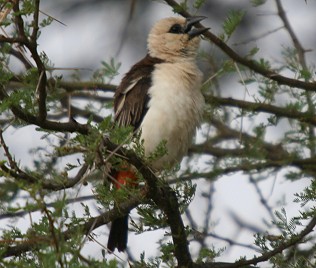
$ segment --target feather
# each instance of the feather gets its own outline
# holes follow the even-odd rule
[[[162,60],[146,55],[146,57],[132,67],[130,71],[125,75],[121,83],[117,89],[114,98],[114,106],[115,116],[114,118],[118,125],[123,126],[133,126],[135,130],[138,129],[148,109],[147,105],[149,100],[148,91],[152,83],[152,73],[154,69],[156,64],[159,64],[163,62]]]

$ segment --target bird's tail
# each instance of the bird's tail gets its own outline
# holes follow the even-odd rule
[[[116,219],[112,222],[110,233],[109,235],[107,247],[110,252],[112,252],[117,248],[119,252],[123,251],[125,250],[127,246],[128,234],[128,214],[124,216]]]
[[[112,223],[108,240],[107,249],[112,252],[117,248],[119,252],[123,251],[127,248],[128,234],[128,219],[129,215],[128,214],[116,219]],[[137,178],[134,172],[130,170],[124,170],[116,172],[114,176],[115,179],[113,183],[116,189],[121,189],[125,187],[135,187],[137,184]]]

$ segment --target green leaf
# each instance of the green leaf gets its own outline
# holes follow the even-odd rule
[[[203,4],[207,1],[205,0],[195,0],[194,4],[193,5],[194,8],[196,9],[200,9],[202,5],[205,5]]]
[[[183,0],[185,1],[181,2],[177,5],[173,7],[173,12],[176,13],[180,13],[184,11],[187,11],[188,9],[187,0]]]
[[[99,124],[98,129],[102,131],[103,132],[108,131],[112,126],[112,117],[111,115],[106,117],[105,117],[101,123]]]
[[[249,51],[247,56],[250,57],[251,57],[258,53],[260,49],[257,47],[252,48],[250,51]]]
[[[20,10],[23,15],[28,15],[33,13],[35,9],[35,6],[34,1],[33,1],[27,0],[29,1],[23,1],[22,4],[22,8]]]
[[[301,69],[303,70],[300,70],[300,78],[302,78],[307,81],[311,79],[312,77],[312,75],[310,71],[305,69]]]
[[[197,259],[197,263],[200,264],[204,263],[213,262],[215,258],[220,256],[224,251],[226,249],[222,248],[218,250],[217,250],[214,247],[210,248],[202,248],[199,253],[199,255]]]
[[[266,3],[266,0],[252,0],[250,1],[253,6],[256,7],[262,5]]]
[[[223,28],[225,33],[228,37],[229,38],[233,33],[241,22],[246,12],[245,11],[237,10],[231,10],[228,15],[223,24]]]

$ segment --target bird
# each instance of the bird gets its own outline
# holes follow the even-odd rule
[[[198,127],[201,123],[204,104],[204,98],[201,91],[202,73],[197,66],[196,59],[200,41],[200,36],[210,28],[196,28],[195,25],[206,18],[202,16],[186,17],[170,17],[159,20],[150,30],[147,41],[147,55],[130,68],[121,81],[114,94],[114,123],[119,126],[131,126],[135,132],[140,134],[140,139],[143,143],[145,157],[150,156],[162,142],[165,142],[166,153],[149,163],[150,168],[156,172],[172,167],[181,161],[186,154]],[[113,253],[116,248],[120,252],[126,250],[128,237],[128,214],[112,221],[107,247],[108,251]],[[122,185],[127,186],[137,178],[134,168],[127,165],[114,172],[115,187],[120,189]]]

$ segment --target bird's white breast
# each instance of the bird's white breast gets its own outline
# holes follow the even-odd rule
[[[152,78],[152,85],[149,89],[150,100],[148,104],[148,111],[142,122],[141,129],[141,137],[144,141],[145,154],[148,155],[153,152],[162,141],[166,141],[167,154],[161,158],[157,159],[151,164],[153,168],[159,170],[173,165],[177,162],[181,161],[182,157],[186,154],[196,130],[199,125],[204,103],[204,99],[200,91],[201,81],[201,73],[194,62],[173,63],[164,63],[156,65]]]

